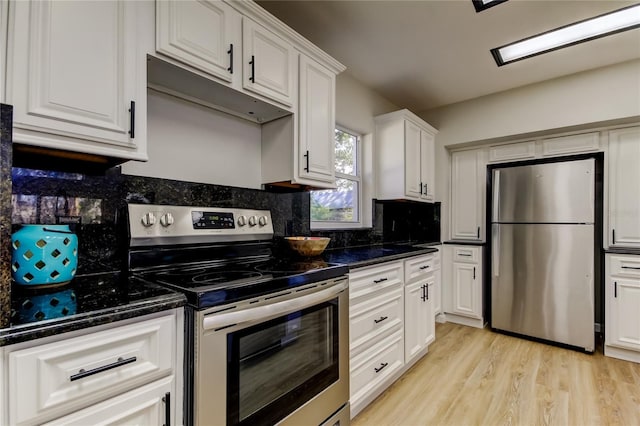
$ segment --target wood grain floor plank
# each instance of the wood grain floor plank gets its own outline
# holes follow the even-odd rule
[[[352,421],[353,426],[476,425],[559,425],[563,426],[614,425],[640,425],[640,365],[606,357],[599,353],[591,355],[491,332],[449,323],[437,324],[435,341],[430,347],[429,353]]]

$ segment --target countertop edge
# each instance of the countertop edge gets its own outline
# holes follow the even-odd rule
[[[349,268],[350,271],[356,269],[368,266],[372,266],[377,264],[394,261],[427,254],[438,252],[438,248],[420,248],[415,251],[396,254],[388,255],[377,257],[370,259],[365,260],[346,264]]]
[[[50,322],[29,324],[0,330],[0,347],[60,334],[84,329],[158,312],[186,306],[186,298],[183,294],[176,292],[169,294],[161,295],[123,306],[88,312],[82,315],[70,317],[65,322],[57,319]]]
[[[443,241],[442,245],[443,244],[448,245],[462,245],[479,246],[483,246],[487,244],[486,242],[480,241],[472,241],[452,240],[446,240],[448,241]]]

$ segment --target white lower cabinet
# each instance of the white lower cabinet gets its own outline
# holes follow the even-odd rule
[[[350,399],[352,419],[418,360],[427,353],[428,345],[435,340],[435,318],[436,300],[439,296],[440,252],[435,252],[402,260],[387,262],[352,270],[349,275],[350,297],[349,313],[350,319]]]
[[[435,325],[434,302],[436,295],[434,290],[436,276],[434,270],[434,254],[429,254],[405,260],[405,362],[408,364],[418,359],[426,353],[429,344],[435,340]]]
[[[14,425],[29,425],[49,422],[53,424],[176,424],[182,420],[182,388],[175,383],[182,383],[183,310],[173,310],[116,323],[17,344],[2,348],[8,405],[7,423]]]
[[[356,269],[349,273],[350,299],[349,315],[350,319],[350,392],[351,416],[353,417],[381,393],[399,376],[399,372],[404,365],[404,270],[402,261],[393,261]]]
[[[484,327],[483,306],[483,280],[482,247],[466,245],[445,245],[443,251],[443,307],[447,321],[480,328]]]
[[[606,254],[605,313],[605,344],[604,351],[605,355],[635,362],[640,362],[640,256],[628,255]]]

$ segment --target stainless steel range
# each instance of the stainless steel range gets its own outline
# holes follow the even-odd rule
[[[349,424],[348,313],[348,283],[346,266],[325,263],[322,259],[280,258],[273,255],[273,229],[269,211],[262,210],[129,204],[128,208],[130,231],[129,269],[137,277],[184,292],[187,298],[185,341],[185,425],[208,425],[342,425]]]

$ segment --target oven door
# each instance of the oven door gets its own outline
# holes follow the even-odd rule
[[[348,287],[346,278],[317,284],[304,290],[273,295],[258,301],[245,301],[238,305],[200,312],[196,317],[197,325],[196,353],[194,377],[194,393],[193,418],[198,425],[226,425],[320,424],[344,407],[349,398],[348,377]]]

